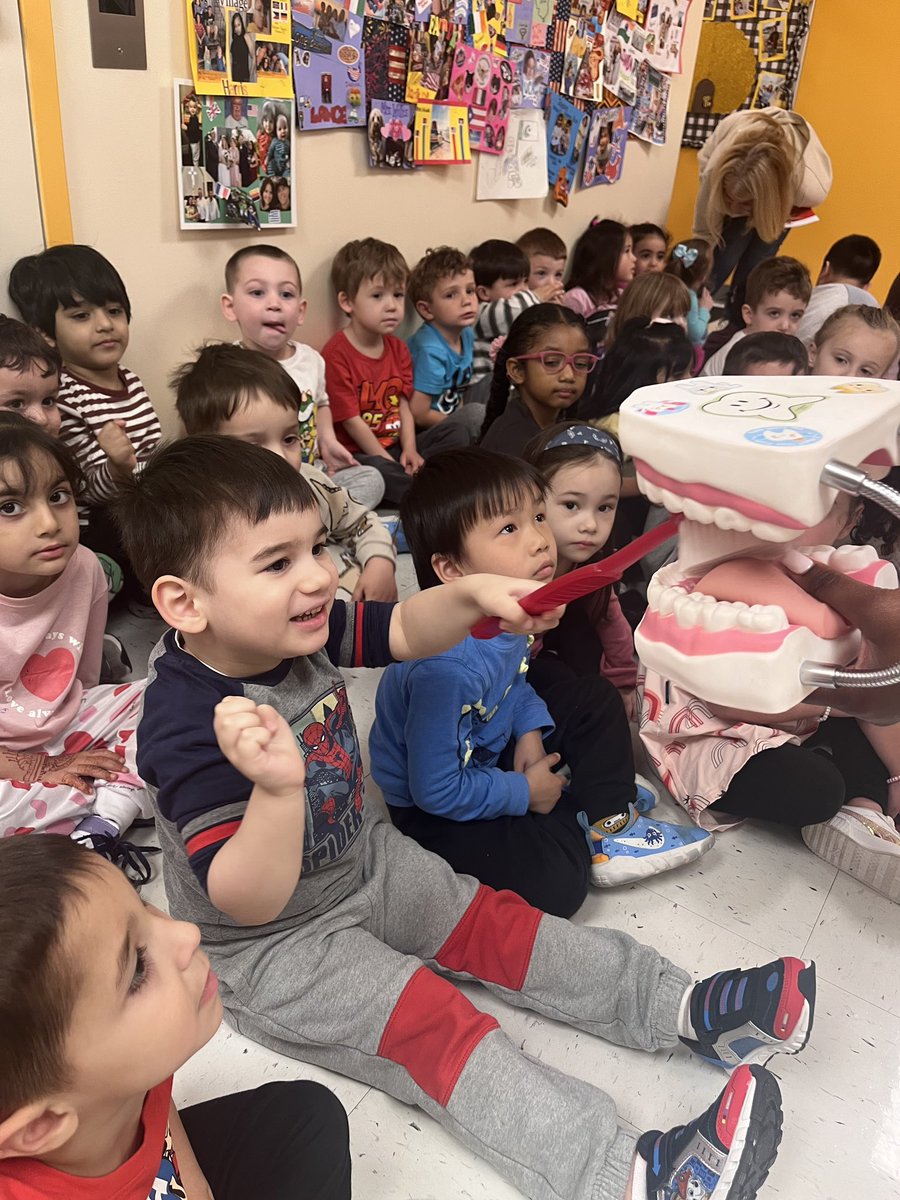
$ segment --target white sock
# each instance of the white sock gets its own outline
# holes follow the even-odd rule
[[[695,984],[690,984],[686,990],[680,1002],[679,1010],[676,1022],[676,1031],[679,1036],[695,1039],[697,1036],[690,1017],[690,1001]]]
[[[643,1158],[636,1152],[634,1162],[632,1180],[627,1200],[648,1200],[646,1182],[646,1173],[647,1165]]]
[[[141,814],[141,801],[142,793],[133,788],[120,790],[110,785],[97,786],[92,808],[94,813],[114,824],[119,832],[124,832]]]

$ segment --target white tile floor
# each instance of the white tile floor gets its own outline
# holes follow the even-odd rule
[[[819,971],[818,1007],[812,1041],[802,1056],[772,1060],[784,1097],[785,1131],[782,1149],[762,1196],[792,1200],[897,1200],[900,1186],[900,909],[815,858],[798,838],[776,828],[750,825],[719,837],[719,845],[694,867],[656,878],[646,885],[590,895],[575,921],[620,928],[655,946],[699,977],[721,967],[762,963],[783,952],[817,959]],[[334,1089],[350,1115],[356,1200],[456,1200],[460,1197],[515,1200],[521,1195],[423,1114],[365,1086],[265,1051],[225,1027],[176,1077],[175,1100],[182,1105],[277,1078],[315,1078]],[[683,1051],[653,1056],[616,1048],[548,1020],[511,1009],[474,986],[466,992],[481,1007],[493,1013],[527,1053],[604,1087],[616,1099],[623,1122],[635,1129],[669,1126],[705,1108],[723,1084],[721,1074]],[[350,696],[365,754],[378,672],[348,672]],[[120,619],[118,626],[138,669],[159,631],[151,622]],[[410,559],[400,559],[404,592],[411,587]],[[157,879],[145,893],[158,904],[165,896]],[[675,817],[674,806],[663,801],[661,815]],[[369,780],[369,801],[378,793]]]

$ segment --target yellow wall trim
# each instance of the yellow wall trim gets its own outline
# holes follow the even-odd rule
[[[47,246],[74,241],[62,130],[51,7],[51,0],[19,0],[19,10],[23,41],[35,159],[45,242]]]

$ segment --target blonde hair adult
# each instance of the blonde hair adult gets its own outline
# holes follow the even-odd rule
[[[626,288],[610,322],[606,337],[606,345],[611,346],[620,331],[629,320],[638,317],[650,319],[671,320],[688,317],[691,306],[691,293],[686,284],[671,274],[648,272],[635,278]]]

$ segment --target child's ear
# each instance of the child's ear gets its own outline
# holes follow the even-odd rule
[[[308,305],[308,301],[305,299],[301,299],[297,320],[297,326],[301,325],[304,321]]]
[[[745,325],[749,325],[753,319],[755,310],[750,305],[746,303],[742,305],[741,314]]]
[[[222,312],[226,320],[232,322],[236,322],[237,318],[234,310],[233,299],[232,295],[226,292],[221,295],[221,304]]]
[[[811,373],[814,369],[816,362],[818,349],[814,341],[807,346],[807,350],[809,365],[809,372]]]
[[[524,382],[525,372],[523,367],[519,360],[513,357],[509,357],[506,362],[506,370],[507,378],[514,384],[518,386]]]
[[[434,554],[431,559],[431,564],[434,571],[441,583],[451,582],[459,579],[463,577],[464,573],[453,559],[446,555]]]
[[[431,306],[427,300],[418,300],[415,305],[415,310],[422,320],[426,322],[431,321],[433,317]]]
[[[78,1127],[78,1116],[69,1105],[40,1101],[19,1109],[0,1124],[0,1159],[25,1157],[42,1158],[61,1147],[73,1137]]]
[[[337,303],[344,314],[348,316],[352,316],[352,301],[345,291],[339,291],[337,294]]]
[[[476,296],[480,302],[487,302],[489,299],[489,289],[484,285],[476,285]]]
[[[151,591],[153,601],[160,615],[169,626],[184,633],[197,634],[204,632],[207,627],[207,618],[202,600],[203,594],[195,585],[172,575],[165,575],[156,580]]]

